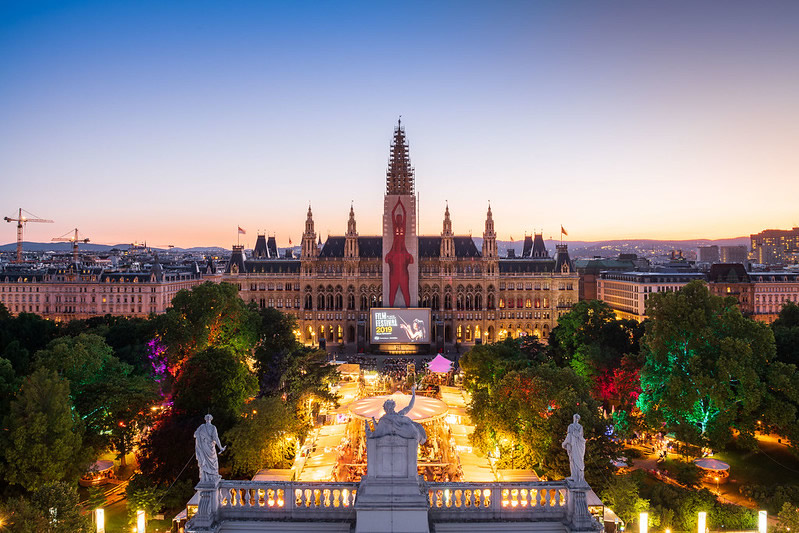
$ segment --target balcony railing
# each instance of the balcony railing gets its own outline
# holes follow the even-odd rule
[[[566,518],[569,501],[569,490],[564,482],[504,483],[467,483],[429,483],[427,489],[431,520],[437,521],[480,520],[529,520],[534,518],[559,520]]]
[[[219,516],[223,519],[238,519],[257,518],[263,520],[299,520],[308,519],[347,520],[356,518],[354,506],[358,483],[279,482],[221,480],[219,487]]]
[[[487,520],[563,520],[567,518],[570,495],[566,482],[501,483],[428,483],[426,487],[430,517],[434,521]],[[270,520],[354,520],[358,483],[278,482],[221,480],[219,487],[219,518],[223,520],[249,519]]]

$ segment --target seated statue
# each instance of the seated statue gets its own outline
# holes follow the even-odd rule
[[[385,413],[378,422],[372,417],[375,428],[374,432],[370,429],[368,421],[365,421],[367,438],[376,438],[388,435],[393,435],[408,439],[415,439],[421,446],[426,440],[426,433],[422,425],[410,419],[407,415],[413,408],[415,401],[415,385],[412,390],[412,397],[409,405],[398,412],[395,411],[396,404],[393,399],[389,399],[384,402],[383,408]]]

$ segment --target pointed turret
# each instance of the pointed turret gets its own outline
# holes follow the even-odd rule
[[[268,253],[266,240],[264,234],[258,234],[252,256],[255,259],[264,259],[268,258],[269,254]]]
[[[305,230],[303,234],[301,253],[301,259],[307,259],[314,258],[318,256],[319,249],[316,243],[316,235],[314,229],[314,222],[311,207],[309,204],[305,226]]]
[[[548,252],[545,247],[544,241],[541,233],[536,233],[534,238],[531,257],[536,258],[545,258],[549,257]]]
[[[395,128],[394,135],[391,145],[389,163],[386,176],[386,195],[407,195],[414,194],[414,170],[410,163],[409,148],[405,135],[404,129],[401,125],[401,120],[398,120],[398,124]]]
[[[355,258],[359,256],[358,239],[354,210],[352,204],[351,206],[345,239],[345,257],[350,258]]]
[[[490,204],[489,203],[483,236],[482,251],[482,257],[487,259],[496,258],[497,254],[496,233],[494,227],[494,223]]]
[[[454,241],[454,235],[452,231],[452,225],[449,211],[447,203],[443,223],[443,230],[441,236],[442,237],[441,241],[440,256],[442,258],[455,258]]]
[[[555,258],[556,262],[556,272],[564,273],[568,273],[572,270],[568,250],[568,245],[564,244],[556,244],[556,254]]]

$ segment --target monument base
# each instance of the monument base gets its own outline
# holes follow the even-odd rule
[[[428,502],[418,482],[397,482],[378,480],[369,480],[364,479],[361,483],[355,505],[357,519],[355,533],[429,533],[428,516]]]
[[[355,504],[357,515],[355,533],[429,533],[427,497],[417,472],[417,441],[393,435],[367,439],[367,455],[369,465],[366,476],[362,477]]]
[[[217,513],[219,505],[219,484],[221,480],[221,476],[217,476],[215,479],[202,481],[195,487],[199,495],[199,501],[196,514],[186,523],[185,529],[186,533],[214,533],[219,530],[219,526],[216,522]]]

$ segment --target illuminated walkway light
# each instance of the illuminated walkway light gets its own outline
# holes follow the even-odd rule
[[[639,515],[639,533],[647,533],[648,531],[648,513],[646,512],[641,512]]]
[[[104,520],[104,508],[97,508],[95,511],[96,533],[105,533]]]
[[[145,510],[137,510],[137,533],[146,533]]]
[[[705,512],[699,512],[698,515],[698,533],[706,533],[707,529],[706,528],[706,521],[707,513]]]

